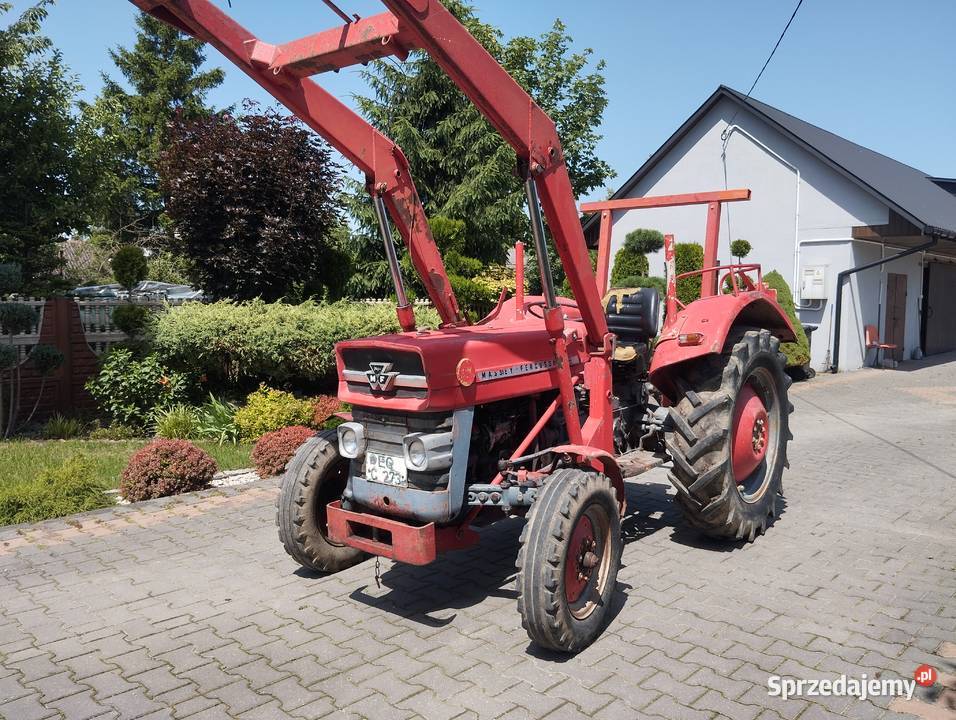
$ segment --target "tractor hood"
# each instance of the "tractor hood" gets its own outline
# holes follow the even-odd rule
[[[450,411],[458,408],[551,389],[556,385],[551,375],[556,365],[552,345],[542,317],[540,298],[529,297],[522,318],[516,314],[514,300],[507,300],[477,326],[400,333],[342,342],[336,345],[340,400],[355,405],[402,411]],[[582,363],[584,328],[576,307],[569,305],[566,309],[566,335],[571,366]]]

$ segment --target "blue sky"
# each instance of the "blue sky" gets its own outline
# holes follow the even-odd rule
[[[956,55],[952,50],[956,20],[956,3],[949,0],[806,0],[788,34],[755,91],[753,97],[936,176],[956,177]],[[506,36],[541,33],[558,16],[567,24],[578,48],[590,47],[605,61],[609,102],[604,121],[600,153],[619,174],[609,185],[620,184],[722,83],[746,92],[795,6],[795,0],[670,0],[596,0],[471,0],[482,19],[501,27]],[[101,88],[100,71],[113,72],[107,48],[132,42],[134,7],[125,0],[58,0],[45,28],[91,97]],[[232,0],[234,17],[268,41],[281,42],[338,24],[337,18],[318,0]],[[219,107],[234,104],[247,97],[268,101],[263,92],[211,49],[208,62],[226,68],[226,81],[210,98]],[[320,78],[320,82],[346,102],[364,86],[353,69]],[[364,15],[380,12],[383,6],[371,0],[338,0],[341,8]],[[28,4],[14,0],[15,12]]]

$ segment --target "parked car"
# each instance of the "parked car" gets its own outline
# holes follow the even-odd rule
[[[182,301],[187,300],[203,300],[204,296],[203,292],[188,285],[175,284],[156,281],[144,280],[134,287],[132,293],[133,297]],[[126,299],[130,294],[116,282],[111,284],[76,287],[70,293],[76,297],[98,299]]]

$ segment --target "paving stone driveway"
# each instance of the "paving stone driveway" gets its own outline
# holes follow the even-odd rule
[[[424,569],[382,564],[382,588],[375,586],[372,560],[336,576],[316,577],[297,570],[278,544],[273,523],[274,484],[267,482],[0,531],[0,715],[11,720],[42,718],[220,718],[575,717],[750,718],[891,717],[886,697],[864,702],[843,698],[781,699],[767,697],[768,674],[808,678],[861,674],[908,677],[925,661],[952,675],[955,661],[935,657],[942,642],[956,640],[956,362],[911,371],[865,371],[794,386],[792,467],[785,477],[787,509],[771,532],[752,545],[728,546],[705,541],[682,525],[660,469],[631,484],[617,613],[607,631],[592,647],[572,659],[542,655],[531,650],[516,614],[513,575],[519,524],[513,521],[484,531],[481,549],[451,555]]]

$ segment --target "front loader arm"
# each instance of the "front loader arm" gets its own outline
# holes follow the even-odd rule
[[[607,333],[607,325],[585,241],[562,148],[554,122],[507,72],[438,0],[381,0],[398,20],[400,28],[414,39],[414,45],[426,51],[465,94],[512,147],[535,181],[543,210],[591,341],[596,346],[601,346]]]
[[[464,320],[431,232],[405,157],[399,147],[306,75],[326,69],[309,64],[317,49],[327,46],[341,53],[374,53],[356,37],[350,45],[341,28],[304,39],[305,47],[292,43],[279,47],[263,42],[207,0],[130,0],[141,10],[214,47],[334,147],[365,174],[369,193],[382,197],[443,324],[462,324]],[[347,26],[344,30],[370,33],[394,20],[386,15],[362,20],[363,27]]]

